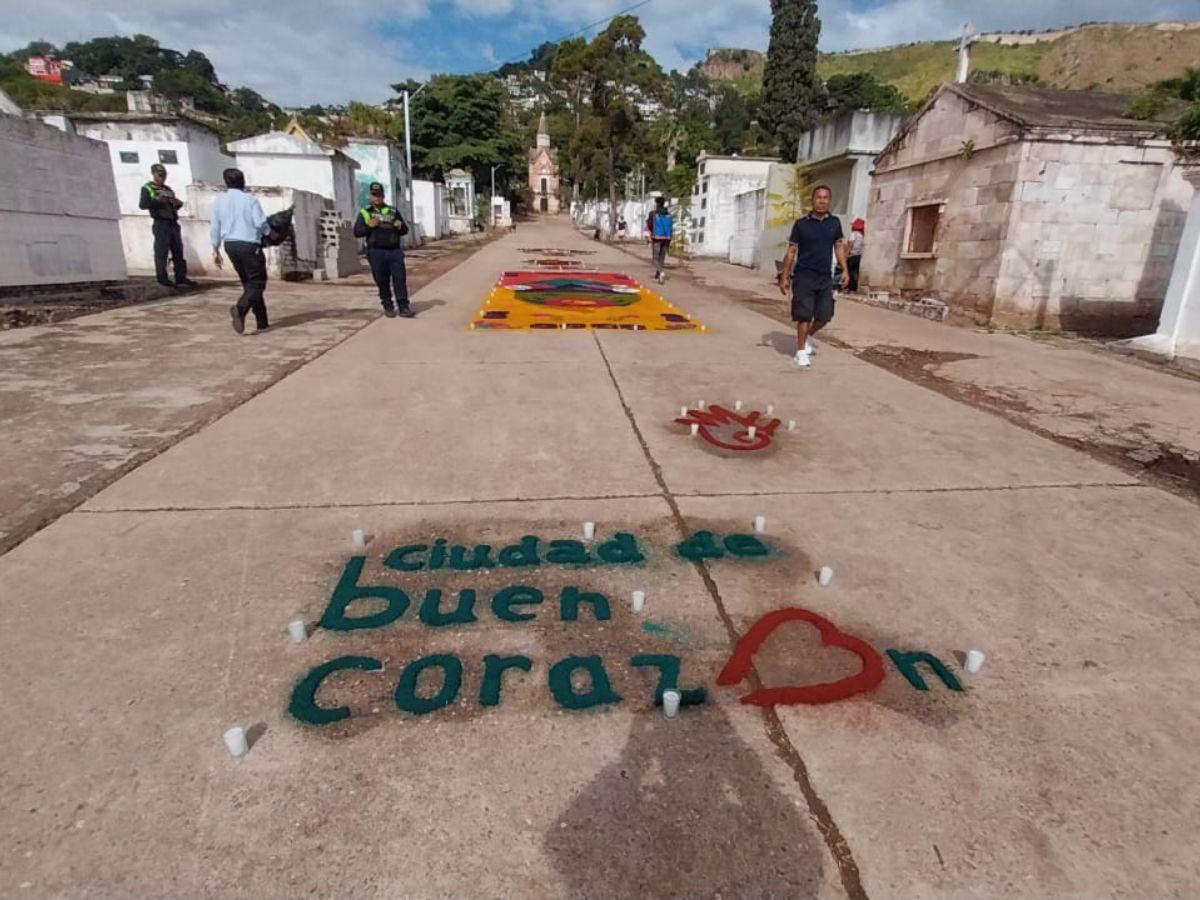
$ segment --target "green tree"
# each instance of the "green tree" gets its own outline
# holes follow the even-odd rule
[[[350,101],[345,117],[346,133],[360,136],[379,137],[388,135],[393,129],[394,118],[392,114],[373,106],[357,101]],[[404,127],[401,120],[400,128]]]
[[[752,118],[752,113],[749,103],[743,95],[731,86],[726,85],[722,88],[716,105],[713,110],[713,131],[719,152],[728,154],[742,151]]]
[[[524,142],[510,109],[506,92],[495,78],[486,74],[470,75],[437,75],[430,79],[425,89],[412,100],[410,108],[414,172],[429,177],[434,176],[444,179],[445,173],[455,167],[472,171],[478,186],[490,185],[491,166],[497,165],[497,188],[516,200],[516,186],[526,181],[527,169]],[[403,116],[393,118],[391,136],[403,139]]]
[[[906,104],[904,98],[894,86],[880,83],[872,73],[861,72],[845,75],[832,75],[825,84],[826,95],[825,102],[825,110],[828,115],[835,115],[849,110],[866,109],[897,113],[906,112]]]
[[[773,15],[759,111],[759,120],[765,131],[777,141],[782,157],[794,160],[797,149],[799,134],[814,123],[820,108],[820,87],[816,76],[817,46],[821,27],[814,0],[770,0]]]

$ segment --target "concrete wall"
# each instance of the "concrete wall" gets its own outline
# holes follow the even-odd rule
[[[809,181],[800,173],[804,167],[790,164],[778,163],[770,166],[765,187],[765,206],[762,231],[757,240],[755,266],[774,275],[777,263],[781,263],[787,251],[787,242],[794,221],[806,213],[810,202]]]
[[[321,211],[329,206],[331,201],[314,193],[289,188],[270,187],[247,189],[258,198],[267,216],[291,206],[295,207],[293,222],[296,232],[295,249],[267,248],[268,269],[274,277],[283,277],[286,263],[289,271],[310,272],[323,265],[319,222]],[[189,186],[193,202],[189,213],[179,219],[190,274],[212,277],[237,278],[228,261],[221,271],[213,265],[210,232],[213,204],[224,190],[223,186],[197,183]],[[121,216],[120,236],[130,274],[154,275],[153,242],[150,219],[144,214]]]
[[[764,165],[759,172],[733,174],[721,173],[707,175],[696,185],[700,192],[692,197],[691,211],[694,223],[690,235],[692,254],[696,256],[712,256],[727,258],[736,229],[736,195],[766,187],[768,167]]]
[[[311,192],[330,199],[339,213],[348,220],[352,220],[357,211],[356,163],[345,154],[330,151],[312,142],[279,133],[271,133],[235,142],[229,146],[234,150],[238,167],[244,172],[247,185],[264,187],[281,186]]]
[[[1031,141],[1023,144],[1017,188],[1014,192],[1004,257],[996,287],[992,320],[1000,324],[1122,334],[1143,334],[1155,330],[1193,192],[1176,164],[1174,152],[1166,145],[1128,146],[1075,141]]]
[[[450,234],[446,188],[444,184],[421,180],[415,180],[413,184],[414,200],[413,221],[417,227],[413,229],[420,240],[437,240]]]
[[[756,263],[758,242],[764,230],[766,206],[766,186],[737,195],[734,199],[735,213],[735,229],[730,245],[729,262],[752,268]]]
[[[875,155],[882,151],[900,129],[905,119],[904,115],[863,110],[855,110],[824,122],[800,136],[797,163],[810,164],[849,154]]]
[[[151,179],[150,165],[160,162],[159,150],[175,152],[177,163],[166,163],[168,184],[185,205],[180,214],[190,214],[189,186],[194,182],[221,182],[223,169],[236,165],[235,161],[209,145],[167,140],[140,140],[108,139],[107,143],[112,170],[122,214],[148,216],[148,212],[138,210],[141,187]],[[122,162],[121,153],[137,153],[137,162]]]
[[[102,143],[65,133],[39,122],[0,115],[0,286],[76,283],[125,279],[126,271],[118,223],[120,212],[107,150]]]
[[[413,204],[407,190],[408,178],[406,165],[402,148],[397,143],[381,139],[350,139],[343,149],[344,153],[359,164],[359,168],[355,172],[355,209],[360,209],[369,203],[369,186],[373,181],[384,185],[388,201],[399,210],[410,226],[409,234],[404,238],[404,246],[409,247],[420,246],[420,239],[416,229],[411,226],[415,220]]]

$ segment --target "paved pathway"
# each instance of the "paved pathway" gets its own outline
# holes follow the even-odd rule
[[[227,309],[241,291],[232,285],[82,317],[55,324],[0,331],[0,427],[6,439],[0,446],[0,553],[8,549],[143,462],[236,407],[381,315],[368,274],[322,284],[271,281],[267,294],[273,329],[257,336],[252,325],[240,340],[231,329]],[[469,255],[479,242],[458,240],[435,243],[410,254],[411,285],[416,290]]]
[[[1200,883],[1195,748],[1200,737],[1195,645],[1200,629],[1197,506],[1094,459],[826,346],[809,372],[791,366],[780,326],[693,278],[668,280],[664,296],[708,325],[708,333],[474,332],[465,327],[495,277],[537,246],[599,250],[592,260],[649,280],[645,264],[551,224],[522,226],[420,292],[427,309],[417,320],[379,320],[146,464],[1,557],[0,705],[6,745],[0,767],[0,894],[298,896],[1019,896],[1188,894]],[[759,454],[721,451],[673,420],[700,401],[797,420]],[[784,625],[725,687],[716,683],[736,641],[768,612],[798,606],[827,619],[825,643],[802,621]],[[652,705],[656,675],[640,655],[678,658],[680,687],[706,686],[709,700],[668,721]],[[323,683],[315,702],[351,715],[328,725],[300,724],[287,710],[316,714],[295,686],[313,667],[348,655],[383,671],[342,670]],[[757,708],[737,702],[754,688],[838,682],[833,694],[876,686],[834,703]],[[381,627],[316,631],[305,645],[287,643],[288,620],[340,622],[329,600],[340,582],[345,617],[387,619],[412,601],[399,619]],[[929,651],[967,688],[955,693],[924,665],[925,692],[914,689],[885,651]],[[713,532],[723,556],[684,560],[676,545],[699,531]],[[357,583],[392,588],[374,599],[355,594],[354,528],[372,534]],[[220,735],[234,721],[252,729],[250,754],[231,760]],[[586,565],[568,561],[586,520],[597,524]],[[984,671],[967,680],[955,651],[984,648]],[[457,569],[437,568],[438,538],[460,546]],[[765,516],[767,557],[744,537],[756,515]],[[497,677],[493,656],[529,660]],[[443,653],[419,679],[411,662]],[[827,564],[836,576],[819,588],[813,570]],[[630,610],[631,591],[646,591],[644,613]],[[484,568],[462,571],[486,543]]]

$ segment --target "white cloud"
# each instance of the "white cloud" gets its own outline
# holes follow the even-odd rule
[[[343,102],[351,98],[377,102],[391,95],[389,84],[409,77],[424,78],[432,71],[489,70],[516,44],[519,59],[543,40],[559,39],[593,22],[602,22],[635,0],[393,0],[292,0],[260,4],[249,0],[162,0],[153,6],[131,0],[2,0],[4,16],[0,22],[0,51],[43,38],[59,43],[114,33],[148,32],[168,46],[205,51],[226,83],[249,86],[283,105]],[[1090,20],[1200,19],[1200,0],[1146,0],[1136,5],[1126,0],[1007,0],[1002,4],[968,4],[959,0],[820,0],[821,49],[836,50],[954,37],[968,17],[978,30],[1041,28]],[[687,69],[711,47],[767,48],[770,19],[770,0],[653,0],[635,11],[647,33],[645,45],[665,69]],[[440,37],[415,39],[405,26],[436,23]]]
[[[423,78],[428,72],[419,55],[400,38],[391,42],[382,38],[381,25],[420,19],[429,14],[430,0],[396,0],[382,5],[375,0],[289,0],[285,3],[254,4],[236,0],[210,0],[202,4],[172,0],[153,4],[109,0],[103,5],[85,0],[41,0],[6,4],[0,28],[0,49],[6,50],[43,38],[58,44],[104,35],[145,33],[155,36],[163,45],[183,50],[195,48],[207,54],[225,84],[250,86],[268,98],[285,105],[343,102],[352,98],[378,102],[391,95],[389,84],[411,77]]]

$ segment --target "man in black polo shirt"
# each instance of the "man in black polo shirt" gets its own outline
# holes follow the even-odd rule
[[[841,268],[840,285],[844,290],[849,282],[846,248],[840,219],[828,213],[832,195],[828,186],[820,185],[813,190],[811,212],[794,223],[789,240],[789,246],[779,276],[779,287],[784,296],[792,296],[792,318],[797,324],[797,347],[795,362],[802,367],[809,367],[815,346],[810,337],[832,320],[834,312],[834,298],[831,272],[832,256],[835,252]]]

